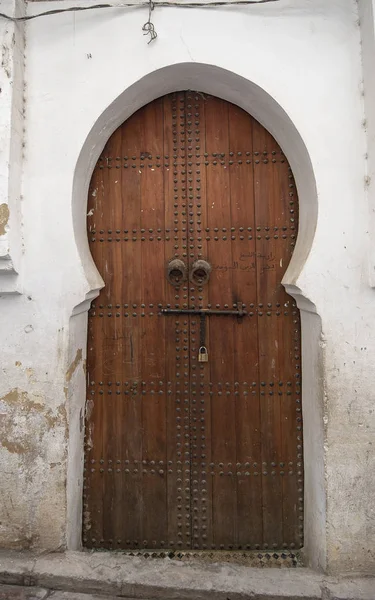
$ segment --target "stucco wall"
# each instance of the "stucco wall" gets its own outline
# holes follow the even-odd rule
[[[22,248],[21,217],[21,194],[24,112],[25,108],[24,79],[25,47],[25,28],[23,22],[15,23],[9,20],[2,19],[0,23],[0,100],[1,104],[0,117],[0,293],[19,293],[22,285],[18,274],[21,266]],[[3,0],[1,7],[2,11],[13,17],[22,17],[25,13],[25,5],[24,0]]]
[[[23,216],[24,256],[22,266],[23,295],[0,296],[2,358],[0,388],[0,469],[2,473],[0,512],[0,545],[45,548],[77,547],[79,542],[85,345],[84,341],[87,301],[102,284],[87,254],[84,210],[90,170],[107,138],[119,123],[145,102],[172,90],[195,86],[238,103],[260,120],[283,145],[295,174],[300,196],[302,228],[295,257],[285,281],[306,310],[303,315],[305,451],[307,482],[307,558],[314,567],[370,572],[374,569],[375,525],[372,502],[375,493],[374,410],[372,386],[375,345],[374,296],[367,277],[369,230],[361,48],[357,6],[352,0],[282,0],[276,4],[218,9],[156,8],[152,16],[159,38],[149,46],[140,29],[147,18],[146,9],[114,9],[61,14],[32,21],[27,24],[25,155],[23,170]],[[29,4],[30,13],[75,4],[66,1]]]

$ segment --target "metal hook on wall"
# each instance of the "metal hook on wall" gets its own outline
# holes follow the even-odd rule
[[[151,21],[151,14],[154,9],[154,4],[152,0],[149,0],[149,17],[147,22],[143,25],[142,30],[143,32],[144,30],[144,35],[150,35],[150,40],[149,38],[148,44],[149,44],[154,40],[157,38],[157,33],[155,30],[154,24]]]

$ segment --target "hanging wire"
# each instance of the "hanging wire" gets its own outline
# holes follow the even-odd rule
[[[30,15],[20,17],[16,17],[0,12],[0,17],[13,22],[23,22],[46,16],[69,12],[75,12],[111,8],[131,8],[148,7],[149,13],[148,21],[143,25],[142,30],[145,35],[151,35],[148,44],[157,38],[157,33],[151,19],[151,14],[156,5],[160,7],[187,8],[192,8],[197,7],[204,8],[228,6],[239,5],[259,5],[261,4],[278,2],[281,0],[215,0],[211,2],[175,2],[167,0],[160,0],[155,4],[153,0],[149,0],[145,2],[132,2],[113,4],[107,3],[88,6],[80,6],[50,10]]]
[[[14,17],[1,12],[0,13],[0,17],[15,22],[28,21],[37,18],[61,13],[110,8],[150,7],[150,2],[129,2],[131,3],[105,4],[100,4],[88,6],[81,6],[58,9],[55,9],[39,13],[20,17]],[[279,0],[220,0],[206,3],[198,2],[180,3],[160,0],[155,4],[158,6],[163,7],[186,8],[202,7],[204,8],[235,5],[254,5],[281,1]],[[152,2],[153,7],[156,6]]]
[[[154,24],[151,21],[151,14],[154,9],[154,4],[152,0],[149,0],[149,17],[147,22],[143,25],[142,30],[144,33],[144,35],[150,35],[150,40],[149,38],[148,44],[149,44],[154,40],[157,38],[157,34],[155,30]]]

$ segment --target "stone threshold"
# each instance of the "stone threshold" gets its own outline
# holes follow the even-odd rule
[[[161,559],[128,556],[117,552],[89,552],[41,553],[0,551],[0,583],[9,585],[32,586],[49,590],[59,590],[84,594],[100,594],[106,596],[149,600],[375,600],[375,578],[333,577],[318,573],[306,568],[255,568],[227,563],[204,563],[197,561],[182,562],[167,558]]]

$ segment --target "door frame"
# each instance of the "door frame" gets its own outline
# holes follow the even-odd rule
[[[77,356],[86,356],[88,310],[93,299],[97,297],[103,283],[90,254],[87,235],[86,220],[88,187],[95,164],[105,144],[116,128],[142,106],[163,95],[187,89],[199,90],[236,104],[257,119],[274,137],[283,149],[292,169],[298,192],[300,217],[298,238],[293,256],[283,280],[287,292],[294,297],[301,312],[302,359],[304,442],[305,495],[304,529],[305,543],[303,551],[308,565],[318,569],[326,569],[326,503],[324,453],[324,423],[323,419],[324,393],[323,369],[324,349],[321,343],[321,321],[312,298],[308,298],[303,290],[303,275],[313,243],[317,221],[317,196],[315,178],[308,150],[296,127],[280,104],[265,90],[254,83],[232,72],[215,66],[195,63],[179,63],[150,73],[125,90],[110,106],[104,108],[88,135],[79,155],[74,174],[72,205],[72,218],[78,257],[84,276],[80,303],[75,306],[70,319],[67,363],[72,364]],[[79,369],[66,382],[65,392],[68,404],[67,528],[66,543],[68,550],[81,550],[84,441],[84,417],[86,394],[85,373]]]

